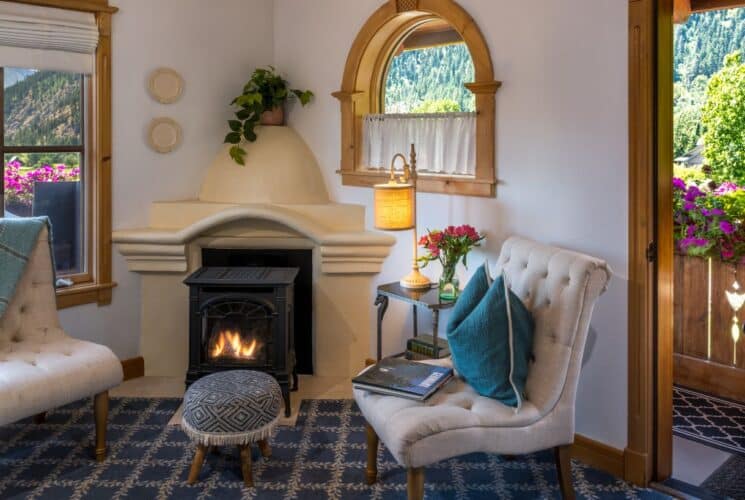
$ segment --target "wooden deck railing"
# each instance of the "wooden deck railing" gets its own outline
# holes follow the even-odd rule
[[[677,384],[727,398],[745,401],[745,334],[742,327],[745,322],[745,308],[741,305],[745,297],[745,265],[725,264],[721,260],[675,255],[674,342],[674,379]]]

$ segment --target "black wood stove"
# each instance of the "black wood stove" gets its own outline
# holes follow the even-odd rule
[[[290,416],[290,377],[294,375],[295,362],[293,326],[293,310],[294,284],[299,268],[249,267],[201,267],[183,282],[190,287],[189,328],[189,365],[186,377],[187,386],[205,375],[223,370],[248,369],[267,372],[276,378],[281,388],[285,402],[285,415]],[[297,385],[297,378],[293,376],[293,384]]]

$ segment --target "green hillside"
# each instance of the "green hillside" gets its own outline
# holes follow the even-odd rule
[[[4,89],[5,129],[6,145],[20,146],[55,145],[66,145],[81,144],[81,77],[73,74],[45,71],[40,71],[18,80]]]
[[[685,24],[677,26],[675,30],[675,80],[690,85],[700,74],[708,78],[721,68],[726,55],[737,50],[745,50],[745,8],[734,9],[706,12],[692,15]]]
[[[475,100],[470,91],[463,87],[463,83],[473,82],[474,70],[470,54],[464,43],[405,51],[393,59],[389,70],[385,93],[386,112],[391,113],[449,111],[475,111]]]

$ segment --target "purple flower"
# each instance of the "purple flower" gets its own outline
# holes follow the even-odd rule
[[[686,237],[688,238],[692,238],[694,237],[696,228],[695,225],[688,225],[686,229]]]
[[[714,208],[710,210],[706,209],[702,209],[702,214],[707,217],[720,216],[724,215],[724,211],[718,208]]]
[[[719,225],[720,229],[726,234],[732,234],[734,231],[734,227],[729,221],[723,220],[719,222]]]
[[[680,241],[680,245],[683,250],[691,246],[695,246],[702,247],[709,245],[709,240],[702,238],[696,238],[690,237],[692,238],[685,238]]]
[[[684,191],[686,190],[686,185],[685,183],[682,179],[675,177],[673,179],[673,185],[674,189],[678,189]]]
[[[697,186],[693,185],[688,188],[688,190],[684,198],[687,201],[693,202],[694,201],[699,197],[704,195],[704,194]]]
[[[684,204],[684,210],[689,211],[691,211],[695,209],[696,207],[695,203],[694,203],[691,201],[686,201]]]
[[[728,181],[724,182],[715,190],[715,194],[719,195],[728,193],[739,190],[739,187],[735,183]]]
[[[728,260],[733,258],[734,256],[734,249],[730,246],[722,246],[721,252],[721,256],[723,260]]]

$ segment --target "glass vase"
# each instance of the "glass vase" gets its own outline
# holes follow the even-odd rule
[[[454,265],[452,269],[445,267],[439,281],[439,298],[445,300],[453,300],[457,299],[459,292],[459,281],[455,274]]]

